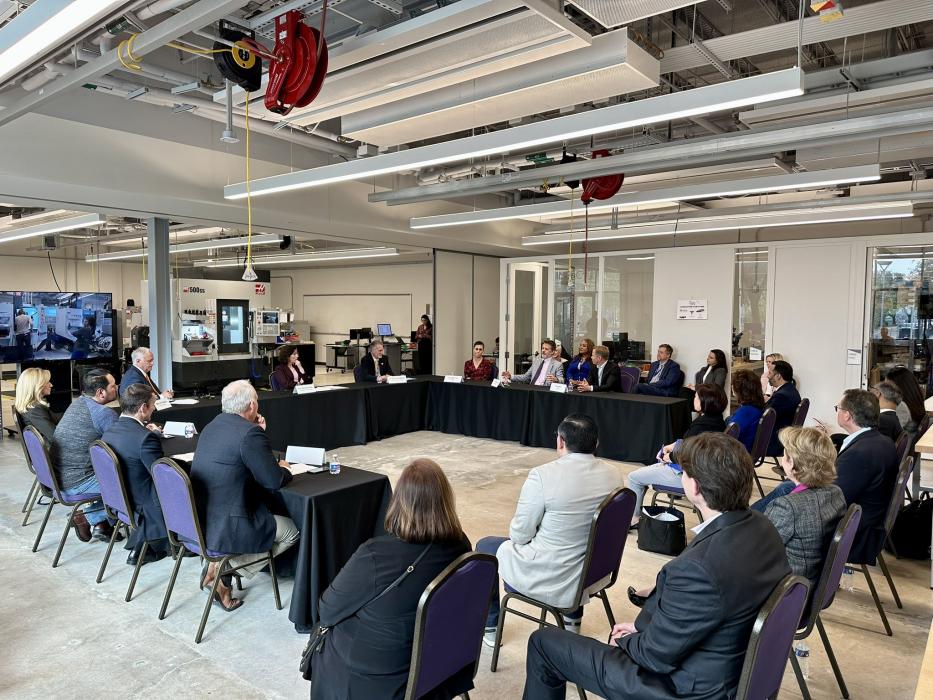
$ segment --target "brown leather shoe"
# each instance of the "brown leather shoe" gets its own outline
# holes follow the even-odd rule
[[[88,542],[92,539],[91,527],[82,511],[76,511],[73,520],[73,526],[78,539],[83,542]]]
[[[96,540],[108,543],[113,535],[114,528],[106,520],[94,526],[92,531],[92,535]],[[125,538],[119,532],[114,540],[116,542],[122,541]]]

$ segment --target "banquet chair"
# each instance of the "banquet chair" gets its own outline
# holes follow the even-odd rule
[[[189,477],[173,459],[163,457],[152,464],[152,475],[164,517],[170,545],[175,563],[159,614],[159,620],[164,619],[183,556],[184,548],[207,561],[218,564],[217,572],[207,600],[195,638],[195,643],[200,643],[221,577],[260,562],[266,562],[270,572],[276,606],[280,611],[282,607],[272,552],[268,552],[260,559],[231,568],[228,561],[238,554],[218,552],[207,548],[195,503],[193,491]]]
[[[353,369],[353,375],[355,383],[363,383],[362,366],[360,365],[356,365]]]
[[[737,690],[736,700],[757,700],[777,698],[798,625],[808,600],[809,583],[804,577],[789,575],[779,583],[761,609],[755,621],[749,641]]]
[[[634,512],[636,496],[629,488],[616,489],[605,498],[593,515],[579,584],[572,603],[564,609],[556,607],[517,592],[509,591],[503,596],[490,668],[492,672],[496,671],[500,646],[506,617],[509,613],[537,623],[542,627],[546,625],[555,626],[545,621],[547,613],[551,613],[560,629],[564,629],[563,615],[571,614],[592,597],[598,597],[602,600],[609,623],[610,630],[616,623],[606,592],[616,582],[627,538],[628,528]],[[508,603],[512,598],[542,610],[539,619],[509,607]],[[585,697],[582,689],[578,689],[581,697]]]
[[[821,618],[822,611],[831,605],[839,588],[840,580],[857,531],[861,517],[861,507],[853,503],[840,520],[836,528],[825,558],[820,576],[810,598],[809,606],[794,638],[799,641],[808,638],[815,627],[819,634],[841,693],[843,698],[849,697],[847,688]],[[796,656],[791,650],[789,657],[804,700],[810,700],[809,690]]]
[[[724,434],[738,440],[740,433],[740,429],[738,423],[732,422],[727,425],[724,431]]]
[[[895,487],[892,493],[884,523],[885,540],[889,540],[889,536],[902,503],[913,468],[913,457],[908,457],[900,466]],[[894,636],[869,571],[867,563],[858,565],[864,575],[874,602],[880,616],[887,635]],[[886,579],[897,607],[903,608],[902,604],[882,552],[883,544],[877,553],[877,563]]]
[[[496,594],[498,563],[495,556],[479,553],[467,553],[455,560],[428,584],[419,601],[415,621],[413,647],[405,700],[416,700],[432,691],[463,669],[472,666],[474,678],[478,668],[486,616],[492,595]],[[469,699],[469,694],[464,692],[463,697]]]
[[[99,494],[87,494],[84,498],[74,499],[64,496],[60,487],[49,456],[48,449],[42,436],[35,428],[28,426],[23,433],[23,439],[40,485],[50,493],[50,502],[36,538],[32,549],[33,553],[37,550],[54,505],[58,503],[67,506],[72,506],[52,564],[53,568],[57,567],[68,534],[73,525],[74,517],[78,507],[99,499]]]
[[[759,421],[751,452],[751,456],[753,464],[755,482],[761,497],[764,498],[764,492],[756,469],[764,463],[776,420],[776,412],[771,408],[766,408],[763,412]]]
[[[641,373],[639,369],[634,367],[630,367],[619,365],[620,375],[620,381],[621,391],[624,393],[630,393],[634,392],[635,387],[638,383],[640,379]]]
[[[119,459],[109,446],[101,440],[93,441],[89,449],[92,466],[97,477],[103,502],[108,516],[117,521],[97,575],[96,582],[101,583],[115,542],[121,529],[126,531],[127,537],[137,526],[135,514],[131,505],[123,475],[123,469]],[[126,603],[130,600],[148,549],[148,542],[144,541],[125,596]]]
[[[270,389],[273,391],[278,391],[282,390],[277,381],[275,377],[275,372],[270,373],[268,378]]]
[[[807,398],[803,398],[799,403],[792,420],[791,425],[797,427],[803,427],[807,417],[810,405],[810,400]]]
[[[33,480],[29,491],[20,512],[25,513],[21,526],[26,526],[32,511],[37,502],[40,497],[50,497],[51,494],[43,487],[39,484],[38,480],[35,476],[35,470],[28,452],[24,438],[24,432],[27,426],[23,418],[14,407],[11,411],[19,432],[19,439],[24,455],[27,467],[33,475]]]

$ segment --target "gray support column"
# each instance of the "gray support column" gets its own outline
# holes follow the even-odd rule
[[[148,294],[151,350],[154,354],[155,362],[152,373],[157,385],[164,390],[172,387],[172,328],[171,305],[171,272],[169,246],[169,220],[161,218],[152,218],[147,220],[148,230]]]

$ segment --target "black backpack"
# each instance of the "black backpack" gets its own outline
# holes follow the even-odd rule
[[[885,549],[899,557],[923,560],[929,560],[931,549],[931,525],[933,525],[933,500],[925,491],[919,500],[915,500],[902,507],[896,518]]]

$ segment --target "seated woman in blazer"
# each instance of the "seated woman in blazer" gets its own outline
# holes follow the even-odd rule
[[[687,438],[707,432],[722,432],[726,429],[722,414],[729,404],[723,388],[716,384],[701,384],[696,387],[693,409],[699,414],[693,421],[684,435],[683,439],[662,447],[659,453],[660,463],[638,469],[629,475],[629,487],[637,497],[632,524],[632,528],[638,523],[645,492],[648,486],[654,484],[681,487],[681,473],[671,468],[672,454]]]
[[[391,498],[384,524],[387,534],[371,539],[360,546],[321,597],[319,625],[331,628],[326,636],[323,649],[313,657],[313,681],[310,693],[311,700],[358,698],[402,700],[407,684],[418,602],[427,585],[456,558],[470,550],[470,544],[463,532],[456,512],[453,491],[441,468],[430,459],[417,459],[403,470]],[[432,700],[449,699],[472,689],[473,666],[469,665],[429,695]],[[369,603],[423,554],[422,558],[408,576],[389,594]]]
[[[725,384],[728,372],[728,366],[724,352],[720,349],[713,349],[708,353],[706,366],[697,371],[694,383],[687,385],[687,388],[694,389],[696,385],[707,383],[716,384],[725,390]]]
[[[829,540],[846,510],[846,501],[842,490],[834,484],[836,451],[831,439],[819,428],[786,427],[780,431],[779,436],[785,452],[779,459],[785,472],[795,486],[791,492],[772,501],[764,512],[773,523],[785,545],[789,564],[794,574],[809,578],[813,590],[821,573]]]
[[[291,390],[297,385],[308,383],[308,377],[300,361],[297,347],[290,345],[281,345],[277,351],[278,365],[273,373],[278,390]]]
[[[37,367],[32,367],[23,371],[17,380],[16,387],[15,409],[27,426],[35,427],[47,442],[50,443],[60,416],[52,412],[46,399],[52,391],[51,374],[48,370]]]

